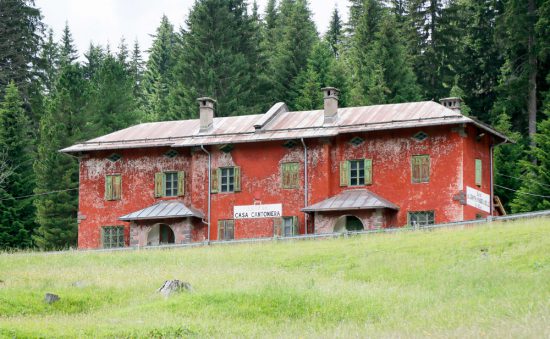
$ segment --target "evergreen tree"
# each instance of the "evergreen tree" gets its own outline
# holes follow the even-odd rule
[[[33,0],[0,0],[0,95],[3,96],[3,92],[7,85],[13,80],[23,96],[24,104],[29,98],[28,90],[36,73],[37,66],[39,63],[39,57],[38,53],[41,45],[41,37],[44,29],[41,20],[40,10],[36,8]],[[31,111],[29,107],[26,107],[27,114]]]
[[[203,96],[210,96],[217,100],[216,114],[220,116],[240,115],[253,113],[257,113],[252,89],[256,80],[255,67],[258,60],[257,49],[253,44],[253,23],[247,12],[247,3],[242,0],[202,0],[196,2],[191,11],[187,21],[187,31],[182,33],[183,46],[178,59],[175,81],[183,92],[183,102],[177,105],[173,112],[183,112],[185,117],[195,117],[198,113],[196,99]]]
[[[65,65],[72,63],[78,59],[78,52],[75,46],[74,41],[72,37],[72,34],[69,27],[68,22],[66,22],[63,32],[61,41],[60,46],[60,54],[61,64]]]
[[[394,103],[420,100],[420,92],[404,40],[393,16],[376,0],[368,0],[363,3],[363,8],[357,4],[352,20],[355,26],[355,30],[350,51],[351,62],[353,69],[353,87],[351,91],[351,102],[356,105]]]
[[[60,60],[59,59],[59,48],[58,44],[54,41],[53,30],[49,29],[46,42],[44,43],[40,52],[40,64],[41,80],[43,85],[43,89],[46,94],[50,93],[54,87],[56,76],[58,72]]]
[[[32,244],[30,235],[35,228],[33,203],[31,199],[21,199],[20,197],[32,195],[35,183],[32,164],[33,158],[33,137],[31,133],[31,124],[25,113],[20,95],[15,83],[11,82],[6,89],[6,94],[0,108],[0,153],[5,154],[8,164],[13,170],[10,176],[6,178],[0,196],[0,248],[28,247]]]
[[[330,71],[336,60],[332,52],[331,47],[328,42],[319,41],[314,47],[308,60],[308,64],[306,69],[300,73],[296,80],[294,105],[297,109],[304,110],[308,110],[317,109],[323,107],[323,96],[321,90],[322,87],[335,86],[329,83]]]
[[[141,50],[139,44],[137,40],[135,40],[130,62],[129,67],[131,76],[133,80],[133,91],[134,97],[137,101],[139,106],[142,107],[144,103],[143,92],[142,87],[142,83],[144,71],[144,63],[142,59]]]
[[[539,124],[538,131],[534,136],[534,146],[532,146],[528,153],[536,161],[523,161],[522,165],[525,170],[523,177],[523,182],[514,199],[511,204],[513,212],[527,212],[537,210],[545,210],[550,209],[550,91],[546,96],[546,100],[543,111],[544,119]],[[550,83],[550,74],[547,78]]]
[[[308,58],[314,44],[318,41],[318,37],[315,25],[311,18],[311,13],[306,0],[282,0],[279,7],[277,32],[278,36],[275,53],[270,68],[274,86],[272,93],[272,102],[280,101],[284,101],[292,91],[300,71],[306,68]]]
[[[464,115],[469,116],[471,113],[471,109],[466,103],[464,100],[465,96],[465,93],[463,89],[458,85],[458,81],[456,80],[455,79],[455,83],[451,89],[449,95],[451,97],[457,97],[462,99],[463,101],[460,107],[460,112]]]
[[[343,26],[341,18],[337,7],[335,7],[330,21],[329,26],[325,36],[325,40],[329,43],[333,54],[336,59],[339,55],[342,42],[343,34]]]
[[[42,249],[50,249],[65,248],[76,245],[77,230],[78,193],[77,189],[79,180],[78,164],[72,157],[59,153],[59,150],[85,138],[87,134],[83,131],[86,127],[83,109],[86,104],[85,94],[87,90],[82,68],[77,64],[68,63],[62,66],[55,88],[47,102],[45,113],[42,117],[40,123],[37,159],[34,166],[36,178],[36,186],[35,193],[39,194],[54,191],[61,192],[40,196],[35,199],[38,227],[33,237],[36,245]]]
[[[105,53],[102,47],[98,45],[93,45],[91,42],[88,49],[84,54],[85,60],[83,67],[83,72],[84,76],[87,80],[91,80],[96,74],[99,70],[102,64],[105,57]]]
[[[171,120],[167,115],[169,108],[168,98],[171,85],[173,81],[174,63],[174,53],[175,36],[173,26],[164,14],[160,24],[156,31],[151,49],[149,51],[149,57],[146,66],[146,70],[143,79],[143,86],[145,102],[144,109],[148,119],[152,121],[161,120]]]
[[[91,79],[86,99],[85,115],[91,123],[91,131],[93,131],[90,137],[95,137],[113,132],[117,130],[125,128],[139,121],[139,114],[137,110],[137,102],[133,95],[134,85],[133,79],[120,55],[116,57],[111,54],[107,54],[103,59],[97,71]]]

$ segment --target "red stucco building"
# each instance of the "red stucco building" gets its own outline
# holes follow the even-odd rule
[[[199,98],[200,119],[141,124],[61,150],[79,158],[80,174],[78,247],[83,248],[133,246],[293,235],[402,226],[408,224],[423,225],[487,217],[493,209],[492,184],[492,148],[508,139],[490,127],[460,113],[460,98],[441,99],[441,104],[432,101],[362,107],[338,108],[338,90],[326,87],[324,110],[290,112],[284,103],[277,103],[265,114],[215,118],[215,101],[208,98]]]

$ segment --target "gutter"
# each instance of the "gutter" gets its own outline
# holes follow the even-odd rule
[[[204,147],[204,145],[201,145],[201,149],[208,155],[208,209],[207,213],[208,215],[208,219],[206,223],[208,227],[207,243],[210,244],[211,221],[211,153],[208,152]]]
[[[304,148],[304,208],[307,208],[308,204],[308,150],[303,137],[302,139],[301,137],[301,141]],[[304,212],[305,228],[305,233],[307,236],[308,232],[308,214]]]

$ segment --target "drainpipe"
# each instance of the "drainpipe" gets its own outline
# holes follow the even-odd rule
[[[301,138],[301,141],[304,148],[304,208],[306,208],[308,204],[308,158],[307,147],[305,143],[304,138]],[[305,233],[307,236],[308,232],[308,215],[306,212],[304,216],[305,224]]]
[[[208,155],[208,209],[207,214],[208,212],[208,217],[207,224],[208,228],[207,241],[209,245],[210,243],[211,221],[211,153],[207,151],[204,147],[204,145],[201,145],[201,149]]]

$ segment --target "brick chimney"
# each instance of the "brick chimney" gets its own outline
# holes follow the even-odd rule
[[[322,89],[324,96],[324,123],[332,123],[337,121],[338,115],[337,116],[338,111],[339,91],[337,88],[331,87],[326,87]]]
[[[199,102],[200,116],[200,132],[204,132],[210,130],[213,124],[213,119],[215,115],[214,110],[215,100],[211,98],[207,97],[203,97],[196,100]]]
[[[441,105],[454,111],[460,113],[461,109],[461,105],[462,99],[459,97],[450,97],[448,98],[443,98],[439,100],[441,104]]]

